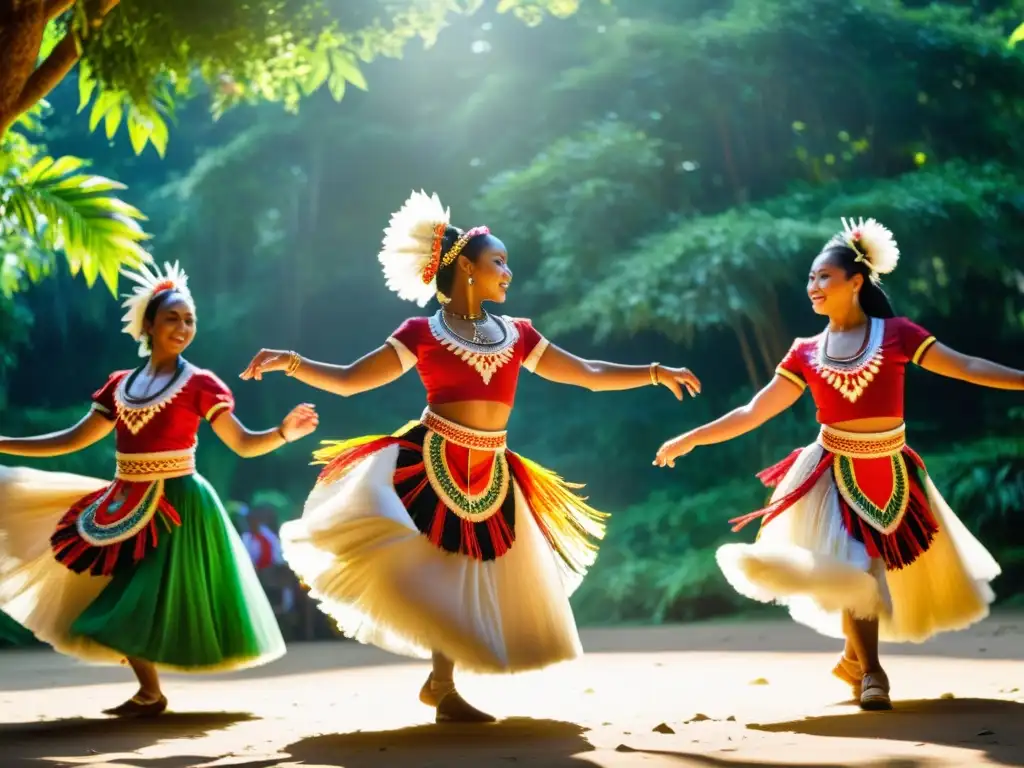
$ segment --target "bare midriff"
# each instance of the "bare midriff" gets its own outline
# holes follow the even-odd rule
[[[447,420],[471,429],[488,432],[495,432],[505,430],[512,411],[511,407],[502,403],[490,401],[461,401],[449,403],[429,405],[431,412]],[[470,462],[474,467],[482,463],[490,461],[493,454],[489,451],[472,450],[470,454]]]
[[[502,431],[506,429],[511,414],[512,408],[506,404],[492,401],[459,401],[442,404],[431,404],[429,407],[432,412],[443,418],[470,429],[485,431]]]
[[[875,433],[886,432],[900,427],[904,422],[902,418],[896,417],[878,417],[874,418],[857,419],[838,422],[828,425],[836,429],[849,432],[860,433]]]

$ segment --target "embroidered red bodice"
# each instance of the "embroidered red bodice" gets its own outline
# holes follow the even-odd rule
[[[471,400],[500,402],[512,407],[514,402],[520,367],[533,371],[548,345],[547,341],[533,326],[529,320],[495,316],[503,329],[505,337],[501,343],[493,345],[473,345],[458,337],[446,326],[439,312],[430,317],[415,317],[407,320],[386,340],[398,353],[404,371],[415,367],[426,390],[428,404],[434,405]]]
[[[93,410],[116,423],[116,450],[121,453],[133,454],[185,450],[192,448],[195,444],[200,421],[204,418],[210,422],[234,409],[234,398],[225,384],[211,372],[197,368],[186,362],[177,378],[161,393],[143,403],[132,402],[126,391],[135,371],[117,371],[111,374],[104,386],[93,394]],[[137,397],[142,393],[136,388],[131,388],[133,396]]]
[[[871,318],[866,347],[854,358],[845,362],[828,359],[824,355],[825,332],[808,339],[797,339],[775,371],[801,388],[809,387],[817,409],[817,422],[827,425],[859,419],[904,416],[904,394],[905,370],[908,363],[918,364],[935,339],[930,333],[905,317],[887,319]]]

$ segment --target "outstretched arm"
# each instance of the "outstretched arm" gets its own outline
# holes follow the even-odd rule
[[[34,458],[52,457],[70,454],[86,448],[107,436],[114,429],[114,422],[93,410],[73,426],[63,430],[43,435],[19,438],[0,437],[0,454]]]
[[[398,354],[392,345],[386,344],[349,365],[335,365],[306,359],[293,352],[262,349],[240,375],[243,380],[261,380],[263,373],[283,371],[307,385],[341,396],[350,396],[381,387],[401,377],[404,371]]]
[[[313,432],[318,424],[318,416],[312,404],[302,404],[291,411],[278,427],[260,432],[254,432],[245,427],[233,413],[225,413],[211,423],[214,432],[230,449],[243,458],[250,458],[267,454],[281,447],[287,443],[293,442]]]
[[[576,386],[593,391],[616,391],[633,389],[651,385],[663,385],[670,389],[678,399],[683,399],[683,387],[694,397],[700,392],[701,383],[687,368],[670,368],[657,364],[634,366],[582,359],[550,343],[536,364],[535,373],[549,381]]]
[[[674,467],[676,458],[683,456],[699,446],[721,443],[750,432],[791,407],[801,396],[803,387],[780,375],[776,375],[750,402],[711,422],[666,442],[658,450],[653,465]]]
[[[924,369],[937,374],[986,387],[1008,390],[1024,390],[1024,371],[1014,369],[980,358],[962,354],[936,341],[927,349],[918,363]]]

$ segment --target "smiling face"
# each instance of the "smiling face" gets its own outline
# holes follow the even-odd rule
[[[827,249],[818,256],[812,264],[807,285],[807,292],[814,310],[818,315],[839,316],[849,312],[853,306],[864,283],[864,276],[859,274],[848,275],[846,269],[842,266],[840,252],[834,249]]]
[[[509,267],[507,251],[502,241],[488,234],[480,252],[474,262],[464,258],[463,268],[467,277],[471,276],[474,282],[470,289],[475,297],[481,301],[489,301],[499,303],[505,302],[513,274]]]
[[[191,303],[178,294],[171,294],[158,308],[152,321],[146,321],[145,329],[151,340],[150,345],[152,354],[162,357],[182,354],[195,337],[196,329],[195,311]]]

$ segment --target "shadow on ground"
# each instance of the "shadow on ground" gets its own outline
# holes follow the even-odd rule
[[[291,760],[311,765],[350,768],[396,768],[407,763],[422,766],[511,766],[518,762],[538,767],[561,768],[583,768],[590,765],[572,757],[595,749],[584,736],[586,729],[580,725],[563,721],[522,718],[511,718],[491,725],[424,725],[386,731],[323,735],[304,739],[284,748]],[[457,762],[453,762],[453,748],[458,750]]]
[[[195,738],[236,724],[254,719],[250,713],[232,712],[191,712],[187,713],[167,713],[157,718],[142,719],[90,718],[76,718],[28,723],[0,724],[0,742],[3,746],[2,765],[6,768],[25,766],[56,765],[80,762],[82,753],[125,753],[142,749],[162,741],[183,738]],[[70,747],[76,754],[74,758],[65,753]]]
[[[1019,766],[1024,745],[1024,703],[995,699],[939,699],[896,701],[892,712],[868,713],[861,712],[822,716],[787,722],[747,725],[752,730],[775,733],[794,733],[831,738],[878,739],[940,745],[984,752],[990,761],[1009,766]]]

